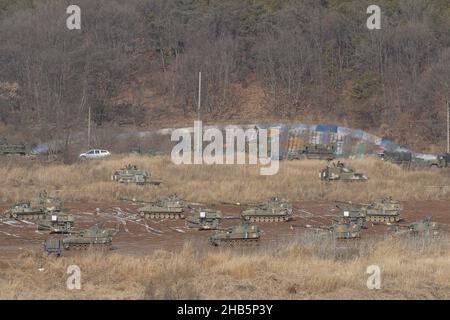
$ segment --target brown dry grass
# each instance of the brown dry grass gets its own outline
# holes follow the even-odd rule
[[[40,253],[30,251],[14,261],[0,261],[0,299],[235,299],[450,299],[450,247],[448,238],[435,239],[367,240],[359,242],[354,249],[336,258],[336,248],[331,241],[316,242],[312,238],[300,238],[295,241],[271,248],[221,250],[200,248],[188,243],[182,250],[176,252],[156,251],[151,255],[137,257],[114,253],[106,255],[102,253],[89,252],[82,255],[61,258],[45,257]],[[81,267],[82,290],[67,290],[66,285],[66,269],[71,263]],[[381,267],[381,290],[368,290],[366,286],[367,276],[366,267],[374,264]]]
[[[260,176],[258,166],[246,165],[174,165],[168,157],[116,156],[109,159],[76,163],[71,165],[55,164],[43,164],[39,162],[24,159],[18,160],[14,158],[4,160],[0,172],[2,179],[0,194],[3,202],[9,202],[32,197],[40,190],[45,189],[50,192],[58,194],[65,201],[110,201],[125,197],[135,197],[141,199],[151,199],[174,192],[191,201],[204,202],[254,202],[276,194],[286,197],[292,201],[307,200],[352,200],[365,201],[388,194],[401,200],[431,200],[448,199],[450,192],[449,182],[450,174],[449,170],[404,170],[397,166],[374,159],[369,159],[362,161],[347,161],[359,172],[364,172],[370,179],[365,183],[322,183],[317,174],[326,164],[322,161],[281,161],[279,173],[273,176]],[[112,172],[127,163],[133,163],[147,170],[155,177],[163,179],[164,183],[161,187],[125,185],[113,183],[110,179]],[[447,188],[435,188],[445,184]]]
[[[302,234],[287,243],[247,250],[240,249],[228,250],[209,248],[199,244],[187,244],[182,251],[157,251],[145,256],[134,256],[112,252],[107,254],[91,252],[61,258],[45,257],[40,252],[29,252],[13,260],[0,259],[0,299],[187,299],[312,299],[316,298],[335,299],[412,299],[450,299],[450,246],[448,236],[437,240],[417,239],[401,240],[389,238],[361,240],[351,249],[338,249],[333,241]],[[352,166],[368,175],[370,179],[367,183],[346,183],[328,184],[319,181],[318,172],[325,164],[319,161],[283,161],[278,175],[261,177],[257,166],[176,166],[165,157],[116,156],[106,160],[77,163],[72,165],[44,164],[27,160],[7,159],[0,169],[2,180],[1,196],[8,202],[33,196],[39,190],[44,188],[53,193],[58,193],[65,201],[109,201],[124,197],[135,197],[149,199],[175,191],[188,200],[203,202],[254,202],[275,194],[286,197],[293,201],[321,199],[349,199],[365,201],[388,193],[401,200],[426,199],[448,199],[450,190],[425,187],[448,184],[449,172],[428,170],[405,171],[394,165],[373,159],[349,162]],[[110,174],[125,163],[133,163],[148,170],[155,176],[164,180],[162,187],[121,185],[110,181]],[[72,264],[80,266],[82,273],[82,290],[66,290],[66,267]],[[382,272],[382,290],[368,290],[366,268],[373,264],[380,265]]]

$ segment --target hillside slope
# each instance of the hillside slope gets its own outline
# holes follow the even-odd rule
[[[65,11],[69,1],[0,0],[0,6],[0,134],[13,140],[46,141],[56,138],[70,140],[72,135],[86,125],[89,107],[95,128],[115,130],[119,127],[153,128],[191,124],[196,115],[198,96],[198,72],[202,71],[202,119],[212,123],[286,121],[334,124],[362,129],[416,149],[433,151],[442,150],[445,143],[445,104],[450,91],[450,4],[448,0],[378,0],[382,15],[382,30],[368,30],[366,26],[366,9],[372,2],[355,0],[291,1],[254,0],[250,1],[159,0],[149,2],[144,0],[78,1],[83,17],[82,30],[67,30]]]

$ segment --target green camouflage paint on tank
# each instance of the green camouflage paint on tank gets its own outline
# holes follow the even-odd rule
[[[369,180],[364,174],[355,172],[353,168],[344,165],[344,163],[338,161],[338,164],[334,163],[328,164],[326,168],[321,171],[319,175],[322,181],[359,181],[363,182]]]
[[[38,220],[38,230],[43,231],[48,231],[51,233],[68,233],[73,229],[74,225],[74,217],[64,211],[55,211],[46,213],[42,219]]]
[[[449,168],[450,166],[450,153],[443,153],[445,154],[441,154],[437,155],[436,159],[432,160],[429,161],[428,164],[430,167],[445,168]]]
[[[188,203],[184,200],[180,198],[175,194],[172,194],[164,198],[160,198],[155,201],[151,202],[137,201],[144,203],[149,203],[148,204],[138,209],[139,214],[146,219],[184,219],[186,215],[190,210]]]
[[[258,226],[245,222],[233,227],[227,228],[210,236],[209,239],[209,243],[214,246],[219,246],[224,245],[233,246],[254,245],[258,245],[260,240],[261,231]]]
[[[113,173],[111,180],[122,183],[134,183],[138,185],[150,184],[157,185],[161,184],[162,180],[153,179],[147,171],[138,169],[136,165],[128,164]]]
[[[113,238],[112,234],[112,230],[106,229],[102,229],[96,225],[92,226],[92,227],[78,231],[78,232],[67,235],[62,238],[62,247],[66,250],[85,250],[92,247],[93,248],[109,248],[112,243]]]
[[[5,141],[1,141],[0,144],[0,155],[24,155],[26,154],[26,150],[25,145],[21,144],[10,144]]]
[[[330,231],[336,239],[356,239],[360,238],[361,225],[357,223],[351,222],[339,222],[332,224],[329,228]]]
[[[243,220],[251,222],[283,222],[287,221],[291,219],[292,211],[292,205],[286,200],[279,197],[273,197],[269,199],[241,212],[241,216]]]
[[[223,218],[221,211],[207,208],[194,208],[189,216],[185,219],[186,227],[191,229],[206,230],[215,230],[219,229],[221,222]]]
[[[362,203],[344,202],[338,201],[339,205],[344,207],[351,208],[352,210],[361,212],[365,217],[365,221],[370,222],[376,224],[390,224],[399,222],[401,219],[400,215],[402,208],[400,201],[396,200],[389,196],[389,197],[378,198],[373,201],[369,203]]]
[[[336,205],[339,210],[336,221],[339,223],[354,223],[360,226],[361,227],[363,227],[366,220],[366,216],[365,212],[358,207],[349,202],[346,203],[340,202],[340,204]]]
[[[34,200],[30,201],[22,201],[15,204],[8,210],[4,214],[6,218],[13,218],[19,220],[35,220],[44,219],[46,213],[60,211],[61,209],[61,202],[59,198],[49,196],[46,191],[44,191],[39,193]]]
[[[322,144],[306,143],[301,150],[294,152],[289,153],[287,156],[287,160],[302,159],[306,159],[327,160],[331,160],[335,159],[336,155],[335,156],[336,148],[336,144],[331,143],[329,144]]]

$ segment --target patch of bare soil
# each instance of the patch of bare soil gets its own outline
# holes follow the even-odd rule
[[[200,248],[208,246],[208,237],[215,231],[200,231],[187,228],[183,219],[177,220],[148,220],[141,218],[137,212],[137,205],[120,202],[114,203],[77,203],[67,204],[67,209],[75,218],[76,228],[88,227],[97,223],[104,227],[117,230],[113,240],[114,249],[121,253],[133,255],[144,255],[159,249],[172,250],[181,249],[186,242],[193,243]],[[292,221],[281,223],[258,223],[263,231],[260,247],[269,247],[284,241],[291,241],[309,229],[331,225],[333,217],[339,212],[332,201],[305,201],[294,203],[294,212]],[[49,235],[44,232],[38,231],[35,222],[19,221],[2,218],[0,222],[0,259],[6,259],[14,257],[26,250],[41,250],[43,242]],[[407,224],[418,220],[425,216],[430,216],[432,220],[443,224],[445,232],[449,232],[450,218],[450,200],[443,201],[411,201],[403,202],[404,207],[401,224]],[[224,216],[223,227],[231,226],[239,223],[239,213],[245,207],[234,205],[217,205],[216,208],[221,210]],[[361,234],[362,238],[385,235],[389,233],[389,226],[383,225],[367,225]]]

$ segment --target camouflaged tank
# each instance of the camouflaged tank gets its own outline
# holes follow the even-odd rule
[[[139,214],[146,219],[184,219],[186,214],[189,210],[188,204],[183,200],[179,198],[176,194],[172,194],[165,198],[161,198],[153,202],[148,202],[149,204],[142,207],[138,209]]]
[[[8,144],[7,142],[3,141],[4,142],[0,142],[0,155],[24,155],[26,154],[26,150],[24,145],[22,144]]]
[[[37,198],[38,200],[38,205],[43,207],[46,212],[62,211],[61,210],[61,202],[60,198],[51,196],[48,195],[46,191],[44,191],[39,194]]]
[[[76,233],[68,235],[61,239],[62,247],[66,250],[86,250],[90,248],[110,248],[112,241],[112,231],[108,229],[102,229],[95,225],[89,228],[80,230]]]
[[[233,227],[228,228],[209,237],[209,243],[214,246],[228,245],[229,246],[237,246],[258,245],[260,240],[261,232],[258,226],[249,224],[245,222]]]
[[[409,233],[413,235],[427,234],[435,236],[440,234],[442,230],[443,225],[436,222],[432,222],[430,217],[424,217],[419,221],[411,223],[408,227]]]
[[[397,225],[390,229],[391,233],[393,230],[395,234],[402,235],[406,234],[411,236],[426,235],[438,236],[442,231],[443,225],[436,222],[431,221],[430,217],[425,217],[420,220],[412,223],[408,225]]]
[[[363,205],[363,209],[366,215],[366,221],[376,223],[386,223],[386,224],[399,222],[401,218],[400,217],[400,212],[402,211],[402,207],[399,201],[391,198],[393,197],[383,197],[385,198],[376,199],[371,203],[367,205]]]
[[[74,220],[73,216],[63,211],[59,211],[55,212],[50,212],[45,214],[43,218],[38,221],[38,231],[48,231],[51,233],[69,233],[73,229],[74,225]]]
[[[351,203],[340,204],[336,205],[339,210],[340,210],[337,216],[337,220],[335,220],[339,223],[354,223],[360,226],[361,227],[363,227],[366,220],[366,215],[364,211],[359,208],[355,206],[350,202]]]
[[[379,198],[368,204],[362,203],[343,202],[337,201],[342,204],[337,207],[343,206],[349,208],[353,211],[358,211],[365,216],[365,221],[373,223],[389,224],[401,221],[400,214],[402,207],[399,201],[395,200],[391,197],[385,197],[383,198]]]
[[[331,160],[335,159],[336,144],[319,144],[307,143],[301,150],[289,153],[288,152],[287,159],[290,160],[299,159],[304,159],[327,160]]]
[[[28,202],[21,202],[17,203],[12,207],[4,213],[5,218],[11,218],[19,220],[37,220],[43,218],[45,214],[43,208],[39,207],[33,206],[31,202],[27,201]]]
[[[251,208],[245,210],[241,212],[241,216],[244,221],[255,222],[284,222],[290,220],[292,212],[292,207],[287,200],[277,197],[272,197],[266,201],[262,202]]]
[[[412,163],[413,159],[413,155],[411,152],[399,151],[393,151],[385,150],[385,151],[378,154],[378,155],[382,160],[391,162],[392,163],[399,165],[405,165],[409,166]]]
[[[335,239],[356,239],[360,238],[361,225],[357,223],[351,222],[339,222],[332,224],[329,229],[332,233]]]
[[[147,171],[138,169],[135,165],[128,164],[122,168],[114,172],[112,176],[112,181],[116,181],[122,183],[134,183],[140,185],[148,184],[159,185],[163,181],[151,178]]]
[[[59,198],[49,197],[46,191],[38,193],[37,198],[32,201],[27,201],[16,203],[13,207],[8,210],[4,214],[6,218],[13,218],[19,220],[36,220],[43,219],[47,212],[60,210],[61,204]]]
[[[190,216],[186,218],[185,223],[187,228],[202,230],[217,230],[221,223],[223,217],[221,211],[212,209],[194,208],[192,211]]]
[[[327,165],[327,167],[321,171],[320,171],[319,175],[322,181],[359,181],[363,182],[369,180],[364,174],[355,172],[354,169],[345,166],[343,162],[338,162],[337,164],[333,162],[332,164]]]
[[[447,153],[443,154],[438,154],[435,159],[428,161],[428,164],[430,168],[435,168],[433,167],[440,168],[449,168],[450,166],[450,153]]]

